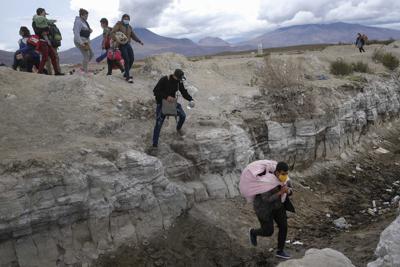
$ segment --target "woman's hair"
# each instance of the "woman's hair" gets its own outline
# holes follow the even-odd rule
[[[104,24],[108,25],[108,20],[106,18],[102,18],[100,21],[100,23],[104,23]]]
[[[31,35],[29,29],[25,26],[21,26],[20,28],[20,32],[23,38],[24,37],[29,37]]]
[[[129,19],[130,19],[130,16],[127,14],[123,14],[125,15],[122,15],[121,22],[125,17]]]
[[[79,10],[79,16],[83,16],[88,14],[90,13],[86,10],[82,8]]]

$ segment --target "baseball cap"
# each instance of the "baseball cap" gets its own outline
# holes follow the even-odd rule
[[[49,15],[45,10],[44,8],[39,8],[36,10],[36,14],[39,15],[43,12],[45,12],[46,15]]]
[[[186,80],[186,78],[183,71],[180,69],[176,69],[174,72],[174,76],[178,78],[178,79],[182,81]]]

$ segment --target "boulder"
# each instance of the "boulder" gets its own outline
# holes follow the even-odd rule
[[[390,225],[381,233],[380,240],[376,249],[375,253],[378,258],[376,261],[372,262],[367,265],[369,267],[400,267],[400,216],[398,216],[396,220]]]
[[[300,259],[289,260],[285,262],[280,263],[277,267],[302,267],[300,266],[309,267],[355,267],[349,259],[342,253],[335,250],[329,248],[321,249],[311,249],[307,250],[304,257]]]

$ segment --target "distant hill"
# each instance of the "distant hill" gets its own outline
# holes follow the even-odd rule
[[[277,47],[310,44],[326,44],[331,43],[333,44],[341,42],[351,43],[355,41],[357,32],[366,34],[370,40],[376,39],[377,40],[386,40],[391,38],[396,39],[400,39],[400,31],[396,30],[374,27],[365,26],[357,24],[339,23],[334,23],[330,24],[315,24],[301,25],[282,28],[264,34],[248,41],[241,43],[241,45],[249,45],[255,47],[262,42],[263,47]]]
[[[144,42],[144,46],[134,43],[135,58],[140,59],[156,54],[167,52],[173,52],[185,55],[186,56],[198,56],[212,54],[227,51],[233,51],[243,49],[248,49],[251,47],[244,47],[232,48],[228,46],[201,46],[189,39],[184,38],[182,39],[171,38],[158,35],[148,29],[142,28],[138,28],[134,31],[140,39]],[[78,49],[72,48],[62,52],[60,54],[61,61],[65,63],[76,63],[81,61],[81,55]],[[97,58],[101,53],[101,48],[102,36],[98,36],[92,40],[92,47]]]
[[[2,63],[8,66],[11,66],[13,63],[13,57],[14,53],[6,51],[4,51],[0,50],[0,64]]]
[[[206,37],[198,41],[198,44],[202,46],[206,46],[225,47],[230,47],[231,45],[230,43],[220,38],[216,37]]]

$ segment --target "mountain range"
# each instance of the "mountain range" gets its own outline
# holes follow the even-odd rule
[[[302,25],[280,28],[243,42],[232,44],[218,37],[206,37],[202,39],[197,43],[189,39],[185,38],[180,39],[161,36],[145,28],[136,28],[135,32],[144,43],[144,47],[134,43],[135,59],[141,59],[156,54],[167,52],[173,52],[189,56],[195,56],[210,55],[225,52],[245,51],[255,49],[260,43],[265,48],[291,46],[309,44],[335,44],[340,42],[349,43],[354,42],[357,33],[359,32],[367,34],[370,40],[374,39],[379,40],[396,39],[400,39],[400,31],[398,30],[374,27],[338,22],[340,23],[322,24],[312,24]],[[62,63],[77,63],[81,61],[81,55],[78,49],[73,48],[60,52],[60,58]],[[102,36],[98,36],[92,40],[92,47],[96,57],[102,53],[101,48]],[[12,53],[4,51],[0,51],[0,62],[11,66],[12,58]]]

